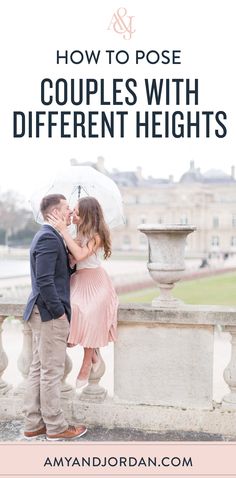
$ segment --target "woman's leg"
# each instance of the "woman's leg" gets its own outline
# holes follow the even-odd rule
[[[90,374],[92,364],[92,360],[94,352],[94,349],[92,348],[84,348],[84,355],[82,364],[77,378],[80,380],[83,380],[88,379],[88,378]]]
[[[97,364],[95,363],[99,362],[100,358],[100,353],[99,348],[94,348],[93,351],[92,360],[92,364]]]
[[[103,374],[105,371],[105,364],[100,353],[100,349],[99,348],[95,348],[93,353],[92,360],[92,369],[95,374],[99,371],[103,370]]]

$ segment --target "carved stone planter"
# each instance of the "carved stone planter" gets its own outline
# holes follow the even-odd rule
[[[142,224],[137,228],[147,236],[149,248],[149,255],[147,267],[151,276],[156,282],[160,290],[160,296],[156,298],[152,301],[152,305],[156,307],[177,307],[183,302],[172,296],[171,292],[176,282],[182,278],[185,268],[184,255],[186,240],[187,236],[196,229],[196,227],[187,225]]]

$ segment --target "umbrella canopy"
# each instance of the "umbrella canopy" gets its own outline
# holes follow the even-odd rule
[[[69,166],[65,170],[58,173],[52,183],[37,191],[31,197],[30,201],[36,222],[42,224],[44,221],[40,211],[40,203],[43,197],[49,194],[59,193],[64,195],[67,199],[71,208],[72,208],[76,205],[79,198],[90,196],[95,197],[102,207],[106,223],[111,228],[124,224],[124,218],[122,197],[118,188],[114,181],[107,176],[101,173],[89,166]]]

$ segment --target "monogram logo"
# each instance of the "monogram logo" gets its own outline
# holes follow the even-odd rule
[[[110,22],[108,29],[109,30],[113,29],[116,33],[121,34],[125,40],[130,40],[132,35],[136,30],[132,29],[132,25],[134,16],[131,16],[127,15],[127,9],[123,7],[117,9],[117,10],[113,15]]]

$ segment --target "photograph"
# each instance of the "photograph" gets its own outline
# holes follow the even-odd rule
[[[1,140],[0,211],[0,452],[5,476],[34,473],[43,476],[64,466],[68,476],[78,470],[81,474],[148,473],[187,473],[201,476],[218,472],[223,476],[235,472],[231,459],[236,443],[236,109],[235,85],[233,76],[235,44],[234,2],[171,0],[141,2],[106,0],[100,2],[5,0],[0,5],[2,52],[0,136]],[[27,465],[22,462],[30,447],[35,459]],[[58,443],[55,452],[49,454],[49,443]],[[8,464],[11,453],[16,455],[15,463]],[[207,453],[213,458],[210,464],[203,460]],[[199,464],[195,457],[202,449],[202,460]]]

